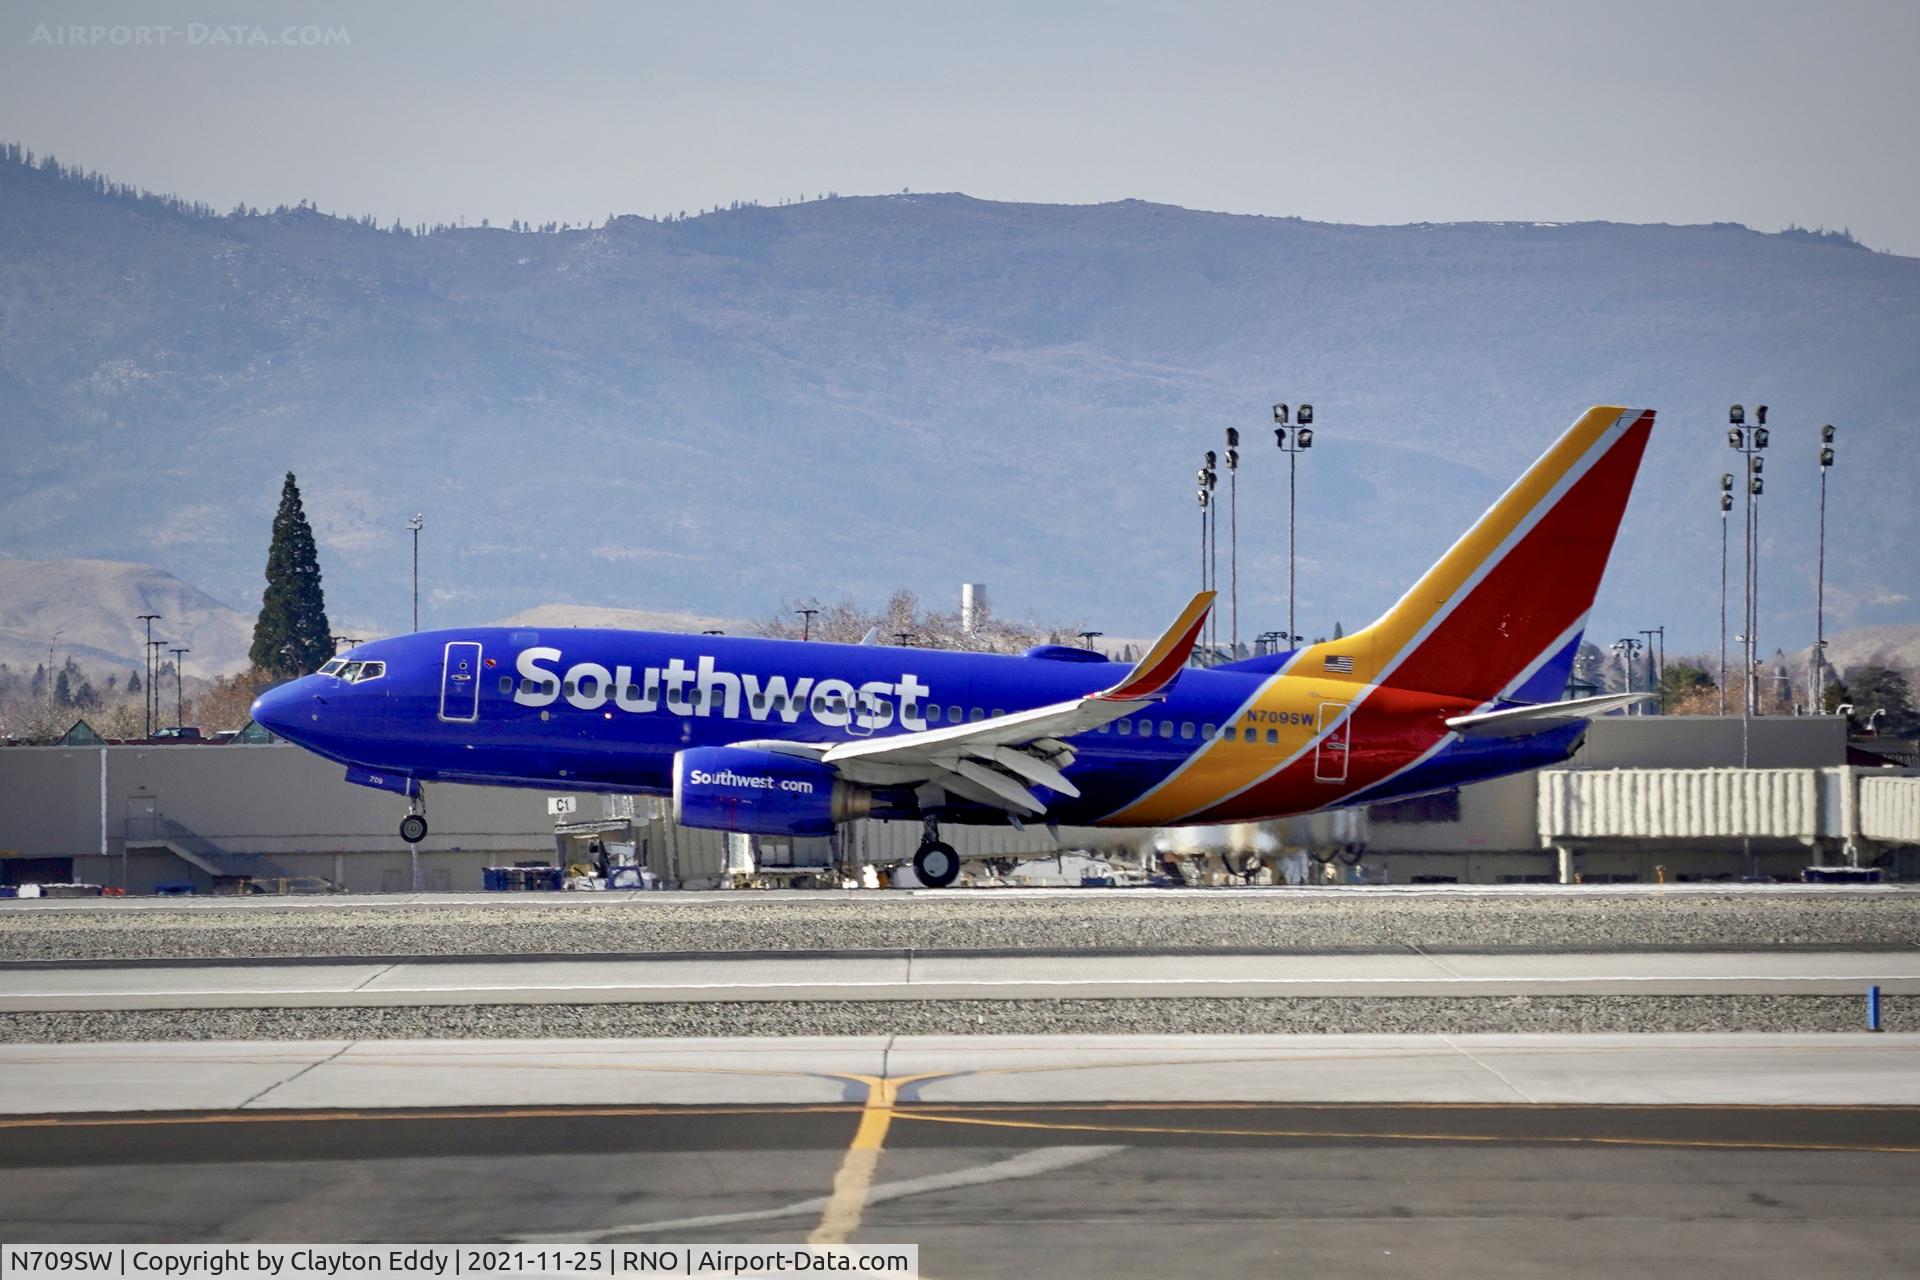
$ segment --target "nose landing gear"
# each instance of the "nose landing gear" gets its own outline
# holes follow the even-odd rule
[[[924,820],[923,839],[912,859],[912,865],[916,876],[924,886],[931,888],[946,888],[957,880],[960,870],[960,857],[951,846],[939,840],[937,819],[929,817]]]
[[[401,839],[410,845],[416,845],[425,839],[430,830],[424,812],[424,794],[421,792],[410,796],[410,812],[400,823],[399,832]]]

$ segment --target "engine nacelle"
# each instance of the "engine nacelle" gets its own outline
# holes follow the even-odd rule
[[[748,748],[713,747],[688,749],[676,753],[673,774],[673,810],[675,821],[684,826],[747,833],[800,836],[829,836],[836,824],[868,816],[872,809],[872,792],[839,779],[834,769],[813,759]]]

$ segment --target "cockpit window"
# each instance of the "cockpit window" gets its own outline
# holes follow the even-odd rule
[[[360,664],[360,670],[354,678],[356,683],[381,678],[385,673],[385,664],[381,661],[371,661]]]
[[[346,662],[336,673],[341,680],[350,683],[357,679],[360,670],[363,664],[359,662]]]
[[[328,661],[319,668],[318,674],[325,675],[333,675],[337,673],[346,665],[345,660],[336,658]]]

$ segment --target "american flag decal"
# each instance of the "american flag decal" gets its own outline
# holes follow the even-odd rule
[[[1330,673],[1349,674],[1354,673],[1354,660],[1352,656],[1338,655],[1329,655],[1324,658],[1324,670]]]

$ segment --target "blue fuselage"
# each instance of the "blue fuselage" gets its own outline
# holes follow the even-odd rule
[[[381,777],[564,790],[667,794],[675,755],[683,749],[769,742],[834,743],[945,726],[1073,700],[1113,685],[1129,668],[1086,651],[1050,648],[1022,658],[896,647],[585,629],[481,629],[421,633],[372,642],[344,656],[339,673],[311,675],[269,691],[255,704],[255,718],[281,736],[355,770]],[[1297,697],[1275,694],[1284,655],[1246,669],[1189,669],[1148,709],[1068,740],[1075,757],[1066,772],[1082,795],[1049,797],[1049,819],[1093,824],[1125,811],[1138,823],[1142,797],[1174,791],[1164,784],[1205,749],[1222,750],[1222,736],[1258,771],[1270,760],[1276,772],[1314,749],[1332,696],[1352,700],[1352,689],[1318,692],[1304,681]],[[1455,742],[1384,784],[1348,782],[1348,763],[1371,751],[1409,751],[1390,739],[1342,742],[1339,777],[1313,775],[1283,811],[1296,812],[1454,785],[1564,759],[1578,734]],[[1459,700],[1432,696],[1407,711],[1409,727],[1472,708]],[[1003,812],[960,804],[942,808],[948,820],[1005,822]],[[913,817],[911,790],[883,797],[875,816]],[[1176,823],[1192,805],[1182,798],[1153,818]]]

